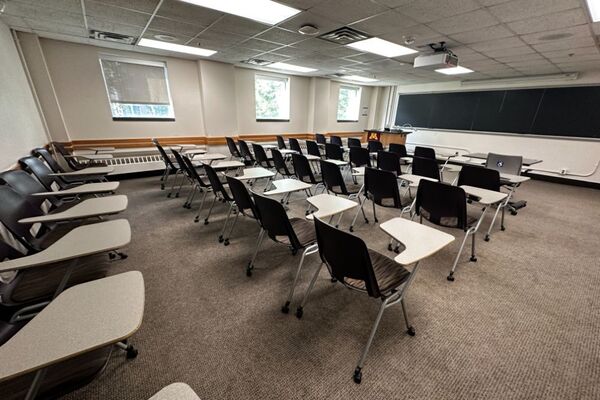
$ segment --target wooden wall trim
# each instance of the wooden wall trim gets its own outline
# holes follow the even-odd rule
[[[118,148],[133,148],[152,147],[152,138],[146,138],[107,139],[75,140],[64,144],[73,149],[80,149],[88,147],[99,147],[106,146]],[[185,144],[208,145],[226,145],[225,136],[171,136],[169,137],[157,137],[158,141],[164,145]],[[231,136],[236,140],[240,139],[261,142],[274,142],[277,135],[285,136],[285,138],[310,139],[314,137],[314,133],[280,133],[282,134],[249,134],[237,135]],[[334,135],[343,137],[358,136],[362,136],[363,132],[326,132],[325,135],[330,136]]]

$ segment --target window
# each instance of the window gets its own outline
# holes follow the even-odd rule
[[[337,122],[357,122],[359,118],[360,109],[361,91],[360,87],[341,85],[339,91],[337,117]]]
[[[261,75],[255,75],[255,89],[256,121],[289,121],[290,97],[289,82],[289,78]]]
[[[166,64],[159,62],[152,62],[112,58],[100,58],[101,66],[110,104],[113,120],[159,120],[174,121],[174,112],[169,89]]]

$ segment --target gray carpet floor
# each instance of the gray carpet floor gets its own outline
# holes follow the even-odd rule
[[[362,385],[353,384],[352,374],[379,307],[379,301],[331,283],[324,269],[301,319],[280,312],[299,259],[282,246],[266,240],[251,278],[244,272],[259,231],[255,221],[240,219],[228,248],[216,241],[225,216],[225,206],[217,205],[211,224],[193,223],[195,212],[182,208],[183,199],[168,199],[158,185],[158,177],[124,180],[118,192],[129,195],[129,209],[121,216],[129,220],[134,231],[128,259],[117,264],[111,272],[142,271],[147,289],[144,322],[132,341],[140,351],[137,359],[128,362],[120,351],[114,355],[103,375],[66,399],[146,399],[165,385],[178,381],[186,382],[204,399],[600,399],[600,191],[536,181],[525,183],[516,195],[529,203],[517,216],[506,215],[507,231],[494,230],[491,242],[483,242],[483,231],[477,234],[478,263],[469,263],[469,246],[462,255],[454,283],[445,280],[462,239],[462,231],[446,230],[457,237],[457,241],[423,262],[407,297],[407,307],[417,336],[407,336],[399,304],[385,312],[365,366]],[[388,238],[377,225],[359,220],[356,231],[371,247],[386,254]],[[318,262],[316,254],[307,260],[293,306],[297,305]],[[289,206],[291,215],[302,216],[305,203],[297,195]],[[380,222],[398,215],[398,210],[377,209]],[[342,219],[343,228],[350,226],[351,212]]]

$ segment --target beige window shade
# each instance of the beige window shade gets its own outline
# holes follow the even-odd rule
[[[165,71],[165,67],[102,59],[101,63],[109,97],[112,103],[137,104],[166,105],[170,105],[170,100]]]

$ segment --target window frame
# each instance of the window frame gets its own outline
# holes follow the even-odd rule
[[[166,61],[155,61],[130,58],[100,53],[98,60],[105,89],[112,119],[114,121],[148,122],[173,122],[176,120],[175,115],[175,110],[171,93],[168,72],[168,66]],[[172,117],[114,117],[112,110],[112,103],[102,63],[103,60],[150,66],[155,67],[162,67],[164,75],[169,102],[172,113]]]
[[[272,74],[264,73],[254,73],[254,82],[255,118],[256,122],[290,122],[291,106],[291,78],[288,76],[284,76]],[[262,118],[258,117],[256,107],[256,82],[259,77],[266,78],[274,80],[286,81],[286,92],[288,99],[288,103],[287,118]]]
[[[336,121],[339,123],[356,123],[360,121],[361,108],[362,94],[362,87],[357,85],[340,84],[338,92],[338,95],[336,111]],[[340,95],[343,88],[350,89],[357,89],[359,97],[359,102],[356,119],[340,119],[338,118],[340,99]]]

